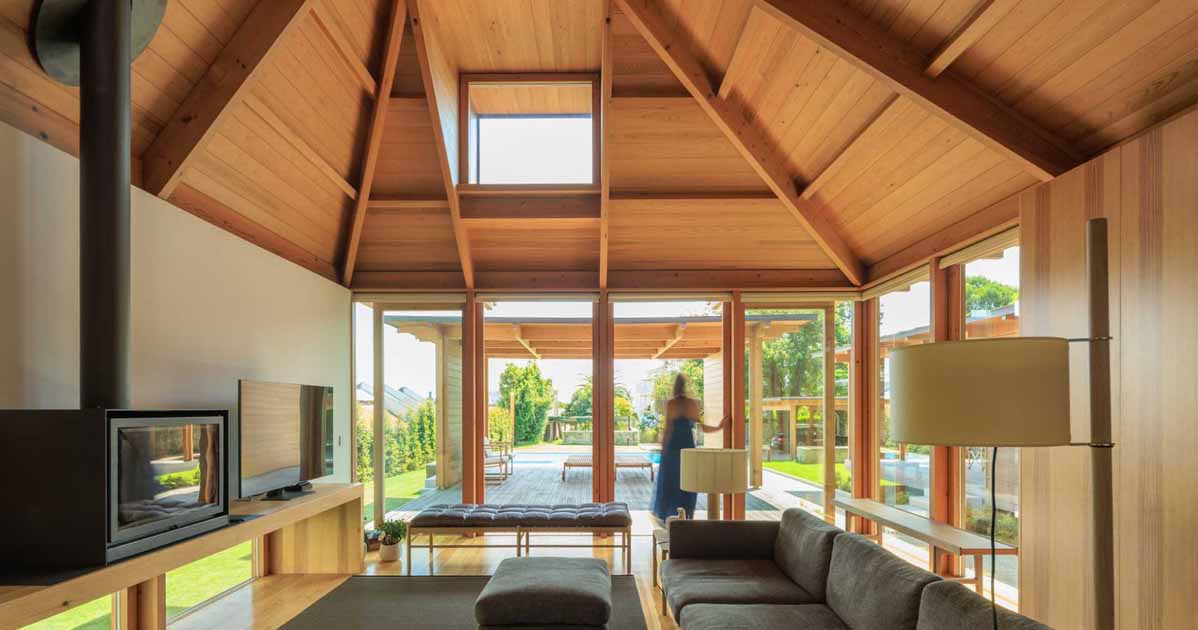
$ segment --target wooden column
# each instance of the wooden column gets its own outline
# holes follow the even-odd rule
[[[384,342],[383,307],[376,303],[372,310],[373,354],[373,416],[372,420],[373,442],[373,484],[372,488],[373,512],[373,523],[377,526],[383,522],[385,510],[384,501],[385,484],[384,455],[384,425],[385,409],[384,354],[385,346]]]
[[[489,364],[487,358],[486,349],[484,306],[481,302],[475,301],[473,307],[473,315],[475,335],[473,351],[475,356],[474,413],[472,420],[471,447],[475,457],[476,465],[473,470],[474,488],[473,503],[484,503],[486,490],[484,460],[485,452],[483,440],[485,421],[488,415]]]
[[[475,450],[474,424],[477,407],[476,402],[477,392],[478,368],[477,363],[478,353],[475,347],[483,343],[481,331],[476,329],[476,304],[473,292],[469,292],[463,309],[462,350],[462,476],[461,484],[463,503],[476,503],[476,470],[482,467],[481,453]]]
[[[835,302],[826,307],[824,313],[824,406],[823,418],[824,440],[824,499],[823,503],[825,519],[831,522],[835,522],[835,506],[834,502],[836,487],[835,468],[836,438],[836,419],[835,404],[836,400],[835,371]]]
[[[449,363],[447,353],[450,342],[446,327],[437,325],[438,334],[435,346],[436,380],[436,423],[437,427],[436,450],[437,487],[443,489],[449,486],[449,469],[452,461],[449,449]]]
[[[160,574],[148,580],[118,591],[112,595],[113,606],[111,620],[111,629],[116,630],[166,630],[166,574]]]
[[[852,456],[852,492],[854,497],[876,499],[879,489],[877,414],[879,405],[880,381],[878,354],[878,303],[876,298],[854,303],[852,363],[851,368],[851,405],[852,429],[850,439],[850,452]],[[852,517],[849,529],[863,534],[872,535],[877,533],[875,523]]]
[[[614,341],[613,306],[606,292],[602,292],[599,299],[593,306],[592,337],[592,403],[593,407],[592,426],[593,497],[595,501],[605,502],[615,500],[614,433]]]
[[[745,448],[745,376],[744,372],[745,350],[745,308],[738,292],[733,292],[733,301],[724,303],[722,351],[723,366],[724,416],[730,418],[730,425],[723,433],[723,448]],[[745,496],[741,494],[734,495],[728,494],[723,496],[723,515],[726,520],[743,520],[745,516]]]
[[[961,527],[964,519],[962,502],[964,497],[963,448],[948,446],[933,446],[931,460],[931,520]],[[938,260],[933,260],[931,296],[932,302],[932,324],[933,342],[958,340],[963,338],[965,316],[963,268],[960,264],[941,269]],[[936,548],[933,552],[933,568],[939,574],[952,576],[961,575],[963,568],[963,560]]]
[[[764,442],[763,403],[762,326],[759,322],[750,329],[749,350],[749,364],[748,369],[749,383],[750,426],[749,431],[751,471],[751,485],[758,487],[763,486],[763,456]]]

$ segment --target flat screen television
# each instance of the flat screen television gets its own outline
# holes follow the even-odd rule
[[[333,474],[333,387],[242,380],[239,384],[239,496],[245,498],[266,493],[270,496],[280,496],[286,491],[298,491],[306,481]]]

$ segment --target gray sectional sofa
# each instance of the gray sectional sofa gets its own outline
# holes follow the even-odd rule
[[[683,630],[823,630],[990,630],[991,610],[989,602],[960,584],[945,580],[906,562],[863,537],[847,533],[800,509],[786,510],[780,522],[679,520],[670,522],[670,558],[662,564],[662,586],[668,606]],[[1045,630],[1048,626],[999,608],[999,625],[1003,630]]]

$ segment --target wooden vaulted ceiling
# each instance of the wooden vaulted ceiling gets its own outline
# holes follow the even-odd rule
[[[363,289],[546,287],[677,288],[859,285],[927,255],[933,247],[1013,219],[1011,198],[1198,101],[1198,3],[1188,0],[238,0],[170,0],[163,26],[133,68],[133,155],[138,186],[329,278]],[[601,75],[602,179],[593,186],[553,191],[487,191],[458,181],[460,76],[467,73],[570,73]],[[78,92],[49,80],[27,50],[33,0],[0,0],[0,119],[75,154],[78,146]],[[475,94],[474,106],[500,114],[523,98],[555,103],[564,111],[585,107],[585,97],[530,92]]]

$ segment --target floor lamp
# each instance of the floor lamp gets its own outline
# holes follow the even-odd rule
[[[1092,475],[1095,629],[1114,630],[1114,600],[1111,399],[1107,245],[1105,219],[1091,219],[1087,225],[1086,259],[1089,306],[1089,336],[1083,338],[1017,337],[934,343],[897,349],[891,354],[891,436],[897,442],[949,446],[1000,447],[1090,446]],[[1070,439],[1069,343],[1083,343],[1089,346],[1089,398],[1091,433],[1089,442],[1078,444]]]

